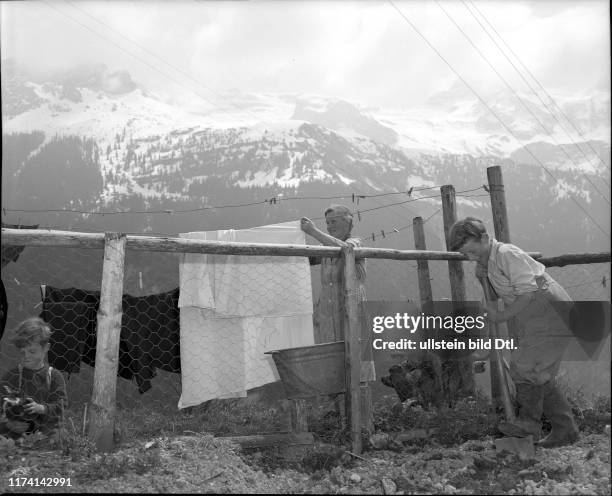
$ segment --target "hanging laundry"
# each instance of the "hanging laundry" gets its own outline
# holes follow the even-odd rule
[[[180,266],[180,296],[179,300],[181,331],[182,389],[179,408],[194,406],[210,399],[246,396],[246,390],[279,380],[272,358],[264,352],[278,349],[312,345],[314,341],[312,322],[312,298],[309,263],[304,257],[217,255],[184,254]],[[187,233],[180,236],[186,238],[230,242],[289,244],[304,244],[305,239],[297,221],[242,230]]]
[[[9,245],[1,246],[1,267],[4,272],[5,266],[12,262],[17,262],[18,258],[25,248],[25,246]],[[0,339],[2,339],[6,324],[8,313],[8,302],[5,285],[0,279]],[[22,229],[37,229],[39,225],[29,225],[23,226],[19,224],[7,224],[3,222],[1,224],[1,228]]]
[[[0,279],[0,341],[3,335],[6,324],[8,313],[8,302],[5,288],[4,284]]]
[[[122,303],[122,324],[120,338],[118,376],[130,380],[135,378],[140,393],[148,392],[157,369],[176,373],[180,373],[180,332],[178,303],[179,295],[178,288],[169,292],[139,297],[123,294]],[[59,370],[71,373],[79,371],[81,361],[95,368],[97,314],[101,292],[70,288],[61,289],[46,285],[43,297],[43,310],[40,316],[52,327],[53,332],[50,343],[49,364]]]

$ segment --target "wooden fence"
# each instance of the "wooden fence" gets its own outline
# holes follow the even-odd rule
[[[432,301],[428,260],[446,260],[449,264],[449,274],[454,302],[465,299],[465,287],[461,262],[468,258],[457,252],[426,250],[422,219],[414,218],[415,250],[397,250],[393,249],[314,246],[219,242],[167,237],[133,236],[120,233],[79,233],[75,232],[19,229],[2,229],[2,245],[35,246],[95,249],[104,248],[104,258],[99,311],[97,317],[97,346],[89,429],[88,433],[100,450],[112,449],[121,317],[125,250],[182,253],[223,254],[251,256],[289,256],[343,258],[344,262],[344,331],[346,376],[346,415],[350,427],[353,453],[360,454],[362,449],[362,420],[370,417],[371,397],[367,388],[360,387],[360,327],[356,286],[355,259],[368,258],[417,261],[420,297],[422,302]],[[500,167],[493,167],[488,169],[488,175],[496,236],[502,241],[509,242],[509,231],[503,195],[503,185]],[[595,254],[575,254],[543,259],[539,253],[529,253],[546,266],[585,263],[610,262],[610,252]],[[441,188],[445,233],[457,217],[455,209],[455,194],[453,186],[448,185]],[[499,384],[493,386],[494,397],[498,394],[495,389]]]

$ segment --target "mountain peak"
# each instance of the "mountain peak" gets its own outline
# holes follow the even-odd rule
[[[396,144],[398,136],[394,130],[385,126],[372,117],[362,112],[355,106],[348,102],[341,100],[306,100],[298,99],[292,119],[297,120],[303,120],[329,128],[344,134],[359,134],[374,141],[391,146]]]

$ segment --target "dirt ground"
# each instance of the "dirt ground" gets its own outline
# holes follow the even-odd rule
[[[229,441],[206,434],[164,436],[135,442],[109,454],[96,454],[84,445],[81,451],[51,450],[43,451],[29,447],[20,447],[4,443],[0,448],[0,489],[3,493],[48,492],[248,493],[337,494],[610,494],[610,438],[606,433],[585,435],[573,446],[550,449],[537,448],[534,457],[520,459],[514,454],[496,452],[493,437],[468,441],[453,447],[443,447],[430,440],[417,444],[395,444],[393,450],[367,450],[357,458],[337,445],[319,444],[288,459],[277,452],[264,451],[246,453]],[[70,486],[42,486],[42,478],[70,478]]]

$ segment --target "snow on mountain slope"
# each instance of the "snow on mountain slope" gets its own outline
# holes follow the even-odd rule
[[[39,129],[48,134],[75,134],[93,136],[106,142],[125,126],[134,138],[166,134],[173,130],[197,127],[224,129],[255,126],[258,122],[291,121],[308,122],[321,125],[349,139],[367,138],[376,142],[413,151],[423,150],[433,153],[462,153],[508,157],[514,151],[532,142],[567,143],[572,141],[601,140],[609,142],[610,126],[610,93],[593,93],[587,96],[575,95],[555,95],[556,103],[571,120],[571,125],[557,111],[557,120],[550,115],[553,105],[547,96],[519,93],[522,103],[509,91],[500,91],[483,97],[489,108],[458,83],[434,95],[421,107],[396,109],[368,108],[361,105],[319,95],[286,95],[244,93],[234,90],[206,101],[196,98],[187,108],[167,103],[138,87],[125,71],[110,73],[104,66],[76,69],[67,74],[57,75],[50,81],[29,81],[14,63],[3,74],[3,112],[5,132],[18,132]]]
[[[45,104],[22,113],[5,122],[5,132],[27,132],[33,130],[42,130],[46,135],[69,134],[95,137],[103,143],[111,140],[126,125],[135,139],[168,133],[172,130],[202,124],[204,120],[195,115],[187,113],[144,94],[140,88],[125,95],[114,96],[84,88],[79,88],[82,98],[79,102],[67,101],[47,86],[33,83],[26,83]]]
[[[453,156],[454,167],[463,156],[509,158],[524,163],[609,176],[609,162],[603,162],[591,150],[598,148],[600,156],[609,157],[610,94],[572,95],[558,99],[558,103],[582,130],[582,136],[573,137],[584,142],[580,149],[569,143],[561,127],[533,96],[524,100],[545,128],[552,131],[552,137],[547,135],[536,120],[510,95],[502,93],[486,96],[492,107],[511,132],[503,126],[478,99],[458,86],[435,95],[423,107],[406,109],[371,108],[319,95],[256,94],[231,91],[208,102],[195,101],[187,107],[177,106],[136,85],[127,72],[110,73],[103,67],[94,67],[80,72],[76,70],[48,81],[31,81],[14,69],[3,75],[3,108],[10,102],[10,111],[3,112],[4,133],[44,132],[46,142],[57,135],[93,137],[100,148],[100,167],[104,180],[103,200],[108,201],[118,195],[137,194],[146,198],[165,196],[181,199],[214,177],[243,188],[273,185],[296,188],[305,183],[363,184],[376,191],[428,185],[448,156]],[[606,134],[604,143],[594,141]]]

